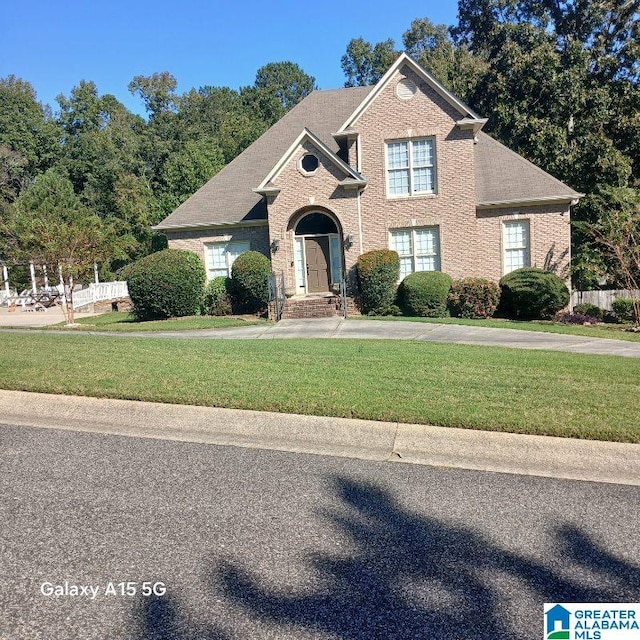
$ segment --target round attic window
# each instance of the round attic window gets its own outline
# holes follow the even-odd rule
[[[300,163],[300,167],[301,171],[305,174],[313,174],[318,168],[319,164],[319,160],[315,155],[311,154],[306,154],[301,158]]]
[[[414,97],[417,91],[416,85],[409,79],[405,78],[398,82],[395,89],[396,95],[399,99],[404,100],[409,100]]]

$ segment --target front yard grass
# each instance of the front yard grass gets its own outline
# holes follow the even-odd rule
[[[447,317],[437,318],[398,316],[352,316],[352,319],[358,319],[388,321],[405,321],[438,324],[453,324],[477,327],[502,328],[542,332],[575,335],[640,342],[640,333],[630,331],[631,325],[617,324],[601,324],[588,326],[567,324],[549,321],[521,321],[496,318],[480,319],[471,319]]]
[[[193,316],[152,321],[137,321],[132,314],[125,312],[110,312],[99,315],[75,320],[79,326],[73,328],[74,330],[131,332],[144,331],[177,331],[186,330],[209,329],[228,327],[245,326],[263,321],[252,318],[247,319],[232,317]],[[57,330],[65,328],[65,324],[61,323],[48,328]]]
[[[285,340],[213,341],[49,333],[4,333],[0,338],[0,388],[21,390],[331,416],[348,417],[629,442],[640,442],[640,359],[422,342],[363,340]]]

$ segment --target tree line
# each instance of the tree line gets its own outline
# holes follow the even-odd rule
[[[348,87],[375,83],[403,50],[412,56],[445,86],[488,120],[485,131],[586,196],[574,210],[572,261],[574,286],[589,289],[605,279],[613,286],[624,281],[619,262],[608,247],[616,233],[631,253],[640,227],[640,0],[460,0],[457,23],[451,26],[434,24],[427,18],[416,18],[407,29],[399,46],[391,39],[375,43],[357,37],[349,42],[341,62]],[[29,82],[11,76],[0,80],[0,208],[4,221],[37,205],[30,190],[62,191],[76,209],[90,211],[112,234],[113,269],[157,248],[163,240],[154,235],[151,228],[316,87],[314,79],[292,62],[270,63],[259,69],[253,85],[237,89],[207,86],[178,95],[176,79],[167,72],[134,77],[128,89],[142,99],[148,118],[133,114],[112,95],[100,95],[94,82],[81,81],[67,97],[59,95],[57,113],[39,103]]]

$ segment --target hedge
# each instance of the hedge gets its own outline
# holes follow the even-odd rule
[[[452,315],[458,317],[483,319],[492,317],[496,310],[500,299],[500,286],[495,282],[481,278],[470,277],[460,280],[454,281],[449,292],[449,307]]]
[[[271,263],[267,257],[256,251],[248,251],[240,255],[233,263],[231,270],[231,277],[230,288],[234,305],[243,313],[261,313],[266,309],[269,298],[269,290],[268,279],[272,272]]]
[[[445,273],[438,271],[414,272],[403,279],[398,291],[398,299],[402,310],[405,315],[412,316],[435,317],[444,317],[448,315],[447,301],[452,282],[451,277]]]
[[[395,302],[398,281],[400,273],[400,261],[398,253],[392,250],[382,249],[370,251],[359,256],[356,265],[359,286],[360,290],[362,313],[372,315],[387,315],[397,313]]]
[[[559,311],[568,305],[570,297],[569,291],[564,281],[553,273],[534,267],[527,267],[515,270],[504,276],[500,281],[501,291],[500,312],[509,317],[520,319],[536,319],[551,318]]]
[[[204,267],[199,257],[193,252],[174,249],[166,249],[141,258],[127,268],[127,281],[129,294],[132,302],[132,312],[138,320],[159,319],[192,315],[197,313],[201,302],[206,275]]]

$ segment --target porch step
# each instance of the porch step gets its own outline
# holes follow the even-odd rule
[[[336,296],[328,296],[326,297],[292,299],[288,299],[285,303],[282,314],[282,319],[327,318],[342,315],[340,308],[340,299]]]

